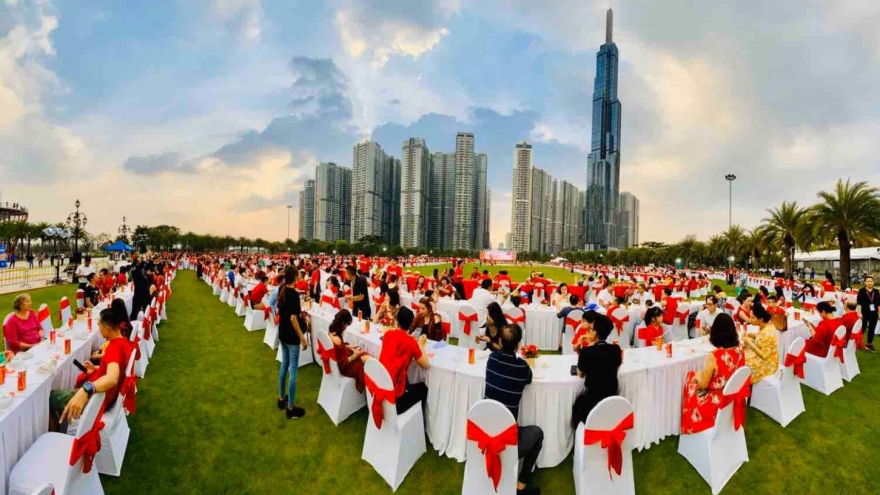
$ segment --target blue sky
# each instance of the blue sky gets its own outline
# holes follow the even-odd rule
[[[493,191],[491,235],[496,245],[509,229],[513,146],[524,138],[534,143],[534,164],[583,188],[596,51],[604,39],[604,11],[615,8],[615,38],[621,54],[619,96],[623,105],[621,189],[632,191],[642,200],[641,240],[675,241],[691,233],[704,239],[726,227],[726,173],[736,173],[734,221],[750,229],[784,199],[807,204],[839,177],[880,182],[880,29],[880,6],[870,0],[747,2],[634,1],[426,0],[341,0],[323,1],[213,0],[140,1],[4,0],[0,2],[0,171],[4,198],[29,205],[34,220],[61,221],[79,197],[90,217],[90,230],[113,233],[124,215],[134,224],[170,223],[188,230],[283,240],[286,233],[286,211],[320,160],[350,165],[352,144],[372,137],[397,157],[404,138],[425,137],[431,151],[453,151],[456,131],[474,131],[477,150],[489,154],[489,185]]]

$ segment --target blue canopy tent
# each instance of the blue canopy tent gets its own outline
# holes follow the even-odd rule
[[[126,244],[122,241],[118,241],[103,248],[104,251],[109,252],[132,252],[136,250],[133,247]]]

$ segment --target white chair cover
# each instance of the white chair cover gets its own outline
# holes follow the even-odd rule
[[[811,388],[823,394],[828,395],[843,387],[843,382],[841,374],[840,363],[839,359],[834,356],[835,346],[830,346],[828,353],[825,357],[820,357],[807,353],[807,360],[804,367],[805,377],[801,382]],[[835,332],[835,338],[842,339],[845,335],[845,327],[841,326]]]
[[[520,327],[524,327],[525,323],[525,312],[519,307],[512,306],[508,307],[504,310],[504,314],[508,323],[517,323]]]
[[[576,333],[577,328],[582,320],[584,312],[579,309],[574,309],[569,312],[567,316],[563,321],[564,327],[562,338],[562,351],[564,355],[574,354],[572,341]]]
[[[628,432],[622,444],[622,469],[619,475],[608,467],[608,450],[602,446],[601,442],[585,446],[585,430],[613,431],[635,412],[632,405],[625,397],[616,396],[606,398],[594,407],[584,423],[579,424],[574,439],[573,470],[576,495],[630,495],[635,494],[632,457],[632,431]]]
[[[678,341],[687,340],[689,337],[688,332],[687,321],[690,314],[690,305],[685,302],[679,302],[676,312],[675,319],[672,326],[672,341]]]
[[[53,331],[53,325],[49,308],[47,304],[44,303],[40,305],[37,313],[38,317],[41,327],[44,332],[44,337],[48,339],[48,332]]]
[[[367,391],[367,402],[370,409],[362,456],[391,487],[395,491],[419,458],[426,450],[422,404],[417,403],[398,417],[395,405],[383,401],[382,408],[384,418],[381,429],[376,426],[372,411],[372,395]],[[385,368],[375,359],[370,358],[365,364],[365,373],[380,389],[393,390],[394,386],[390,376]]]
[[[800,382],[794,371],[794,366],[785,366],[782,362],[779,373],[764,378],[753,386],[750,404],[754,408],[761,411],[784,427],[799,415],[805,411]],[[797,356],[803,352],[806,343],[799,337],[792,342],[788,351],[788,355]]]
[[[104,417],[105,428],[101,432],[101,449],[96,459],[96,465],[100,474],[112,476],[120,476],[130,434],[130,429],[124,409],[125,394],[120,393],[112,409],[105,412]],[[136,353],[132,352],[125,370],[126,376],[131,376],[135,371],[135,363]]]
[[[464,331],[467,324],[461,317],[472,318],[477,313],[474,307],[468,303],[465,303],[460,306],[458,313],[453,316],[461,321],[461,327],[462,329],[459,338],[458,345],[467,348],[474,348],[478,347],[475,341],[475,338],[480,335],[481,331],[479,326],[479,322],[476,320],[470,322],[470,335],[466,335]]]
[[[619,334],[616,328],[616,326],[607,340],[610,341],[618,340],[618,345],[622,348],[629,348],[633,338],[633,334],[634,322],[630,321],[630,315],[626,308],[622,307],[619,307],[612,312],[611,316],[616,319],[624,322],[622,326],[622,330]]]
[[[329,373],[324,370],[323,360],[319,354],[318,359],[323,373],[317,402],[327,413],[334,425],[338,425],[352,414],[366,405],[366,395],[357,392],[354,379],[340,375],[337,361],[331,359],[327,362]],[[327,332],[320,329],[314,329],[315,341],[325,349],[335,353],[333,344]],[[317,348],[316,353],[320,352]]]
[[[860,368],[857,359],[857,343],[861,340],[863,320],[859,318],[853,326],[851,334],[854,336],[858,335],[858,338],[852,338],[848,341],[844,350],[844,363],[839,364],[842,378],[847,381],[852,381],[854,377],[860,374]]]
[[[264,336],[263,342],[267,345],[274,350],[278,347],[279,343],[278,334],[278,326],[275,322],[275,318],[270,315],[270,319],[266,322],[266,330]]]
[[[517,436],[514,432],[512,445],[506,444],[505,448],[498,454],[500,458],[501,472],[497,490],[487,472],[487,461],[477,442],[473,440],[467,440],[467,455],[462,490],[462,495],[479,495],[496,493],[500,495],[515,495],[519,468],[517,444]],[[470,409],[466,418],[489,437],[495,437],[513,426],[515,432],[516,421],[508,409],[497,401],[485,399],[476,402]]]
[[[717,495],[736,472],[743,463],[749,461],[745,436],[745,425],[736,431],[734,424],[734,402],[718,411],[714,426],[700,433],[681,435],[678,450],[691,464],[710,486],[713,495]],[[747,367],[741,367],[734,372],[723,391],[724,395],[733,395],[741,389],[752,373]]]
[[[66,326],[72,314],[68,298],[65,296],[61,298],[60,305],[61,323],[61,327]]]
[[[247,305],[246,308],[246,314],[244,322],[244,327],[249,331],[257,331],[266,329],[267,325],[263,309],[254,309]],[[265,298],[262,302],[265,306],[268,304]]]

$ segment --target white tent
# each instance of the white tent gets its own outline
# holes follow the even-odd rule
[[[838,249],[833,250],[829,250],[809,252],[795,252],[795,262],[820,261],[840,261],[840,253]],[[876,260],[880,261],[880,247],[870,247],[868,248],[854,248],[850,250],[850,255],[851,261],[872,260]]]

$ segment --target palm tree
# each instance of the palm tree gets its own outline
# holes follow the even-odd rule
[[[784,267],[787,278],[792,275],[795,250],[799,247],[805,249],[808,239],[808,210],[798,206],[796,202],[783,202],[780,207],[767,210],[771,217],[764,219],[764,231],[773,244],[780,245],[784,254]]]
[[[813,234],[820,240],[836,240],[840,253],[840,275],[842,287],[850,287],[850,252],[852,247],[865,245],[877,239],[880,231],[880,190],[869,186],[865,181],[851,183],[849,179],[845,182],[839,179],[833,192],[822,191],[817,194],[821,202],[811,208],[810,222],[813,227]]]
[[[745,253],[747,246],[747,238],[744,229],[738,225],[733,225],[726,231],[722,235],[724,251],[730,256],[734,256],[734,262],[743,254]]]

